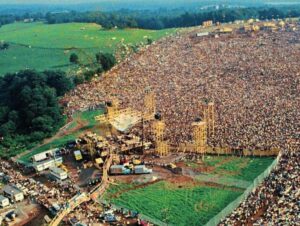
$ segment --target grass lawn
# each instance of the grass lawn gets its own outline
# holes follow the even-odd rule
[[[179,188],[169,184],[169,182],[162,181],[155,184],[150,185],[146,187],[133,190],[125,191],[118,196],[111,199],[112,203],[134,210],[135,210],[152,218],[161,220],[161,221],[175,225],[203,225],[218,213],[232,201],[238,197],[242,192],[211,187],[202,186]],[[119,184],[121,185],[112,185],[109,190],[106,198],[111,197],[111,195],[122,190],[122,188],[126,190],[132,186],[125,184]]]
[[[22,23],[16,23],[3,26],[0,29],[0,41],[5,41],[10,43],[10,47],[8,50],[0,51],[0,75],[10,72],[14,72],[19,70],[28,68],[40,70],[51,69],[59,69],[66,70],[75,67],[69,63],[69,57],[71,53],[76,52],[83,63],[88,63],[95,58],[95,53],[100,51],[110,52],[114,52],[120,43],[131,44],[136,44],[141,42],[145,42],[148,37],[155,40],[172,33],[176,31],[175,29],[158,30],[124,29],[104,30],[98,25],[90,23],[78,23],[58,24],[50,25],[39,22],[30,24]],[[69,51],[64,49],[73,47],[81,49]]]
[[[242,180],[248,181],[252,181],[258,176],[274,161],[274,157],[246,157],[222,156],[205,156],[205,163],[209,166],[214,166],[215,168],[213,173]]]
[[[66,129],[65,135],[59,137],[46,144],[37,147],[32,150],[31,152],[21,156],[19,160],[23,161],[24,162],[29,162],[30,158],[34,155],[41,152],[54,148],[61,147],[63,147],[68,141],[76,139],[79,135],[87,131],[92,130],[96,127],[97,127],[98,122],[93,118],[98,115],[102,114],[104,110],[97,110],[93,111],[89,111],[78,113],[73,117],[73,120]],[[84,123],[84,126],[83,126],[78,129],[75,128],[79,125],[79,121],[80,122]]]

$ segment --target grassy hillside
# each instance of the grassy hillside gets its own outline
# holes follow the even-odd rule
[[[59,69],[66,70],[73,67],[69,62],[69,57],[72,52],[76,52],[84,63],[90,63],[94,58],[94,54],[99,51],[114,52],[120,43],[131,44],[136,44],[141,42],[145,42],[148,37],[154,40],[158,39],[175,31],[174,29],[155,31],[151,30],[131,29],[127,29],[121,30],[117,29],[111,30],[103,30],[99,25],[93,24],[79,23],[59,24],[51,25],[40,23],[33,23],[29,24],[23,23],[14,23],[0,28],[0,41],[5,41],[10,43],[10,48],[4,51],[0,51],[0,75],[10,72],[14,72],[23,69],[30,68],[39,70],[52,69]],[[75,48],[81,50],[66,50],[69,48]]]

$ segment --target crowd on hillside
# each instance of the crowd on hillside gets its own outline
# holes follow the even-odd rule
[[[98,81],[82,85],[77,88],[64,98],[68,106],[68,112],[95,106],[116,96],[120,102],[122,107],[132,107],[139,110],[144,108],[144,98],[146,90],[151,88],[156,95],[156,106],[166,124],[166,137],[173,145],[192,140],[192,128],[191,123],[198,117],[202,116],[200,105],[206,100],[214,101],[216,108],[216,137],[208,141],[217,146],[227,146],[236,148],[267,149],[271,147],[280,147],[285,140],[297,132],[300,125],[300,113],[297,109],[300,104],[300,66],[299,62],[300,52],[298,37],[299,32],[288,32],[266,33],[261,32],[254,36],[242,35],[222,36],[218,38],[195,38],[191,34],[187,35],[175,36],[155,44],[145,51],[133,56],[104,76]]]
[[[96,82],[79,86],[63,99],[68,105],[68,113],[87,108],[109,100],[116,96],[119,100],[122,107],[132,107],[139,110],[143,110],[144,106],[143,102],[146,90],[150,88],[156,95],[156,106],[166,124],[166,139],[175,145],[192,140],[192,130],[191,123],[198,117],[204,116],[200,110],[203,101],[214,101],[216,108],[216,133],[214,138],[209,137],[209,143],[215,146],[267,150],[272,147],[277,147],[284,150],[286,143],[291,139],[299,140],[300,116],[300,50],[299,31],[293,32],[283,31],[279,32],[260,32],[254,35],[241,34],[229,35],[222,35],[218,38],[198,38],[193,34],[177,36],[157,43],[145,51],[131,57]],[[232,215],[223,221],[222,225],[251,225],[251,222],[260,225],[295,225],[299,220],[299,153],[283,152],[279,165],[256,191],[251,194]]]
[[[220,226],[241,225],[299,225],[300,221],[300,180],[299,176],[300,168],[300,154],[299,149],[295,152],[285,152],[283,153],[277,166],[258,188],[249,195],[246,200],[241,203],[239,207],[224,220],[220,224]]]

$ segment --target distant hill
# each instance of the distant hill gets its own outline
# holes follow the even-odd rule
[[[98,0],[85,1],[81,0],[73,1],[68,1],[66,0],[59,3],[53,4],[43,3],[45,4],[36,4],[33,2],[39,2],[36,0],[26,0],[24,4],[15,4],[21,1],[14,0],[12,1],[7,1],[9,4],[4,4],[6,1],[0,2],[0,13],[12,13],[16,14],[24,12],[37,12],[60,11],[68,10],[85,11],[97,10],[106,11],[113,11],[123,9],[140,10],[149,9],[147,10],[168,9],[177,9],[179,8],[189,10],[198,10],[202,8],[212,7],[216,7],[221,5],[225,5],[229,7],[247,7],[252,6],[275,5],[300,4],[299,0],[228,0],[166,0],[168,1],[156,0],[149,1],[143,0]],[[54,2],[58,2],[60,1],[52,1]]]

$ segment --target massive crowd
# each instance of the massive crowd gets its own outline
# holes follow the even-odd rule
[[[300,161],[299,163],[300,154],[299,149],[295,152],[284,152],[281,157],[276,169],[265,179],[262,185],[261,185],[247,197],[233,213],[220,223],[220,226],[241,225],[300,225],[300,179],[299,175],[300,169]]]
[[[260,149],[268,150],[271,146],[285,151],[288,140],[295,139],[299,143],[300,121],[300,50],[299,31],[293,32],[281,31],[279,32],[259,32],[254,35],[241,34],[227,35],[222,35],[218,38],[205,37],[197,38],[193,35],[189,34],[177,36],[158,42],[145,51],[131,57],[97,81],[89,84],[81,85],[64,98],[68,105],[68,113],[93,106],[117,96],[122,106],[142,110],[145,91],[150,87],[155,92],[157,100],[157,107],[166,123],[167,128],[166,137],[173,145],[192,140],[192,129],[191,124],[195,118],[201,116],[200,105],[205,99],[214,101],[216,108],[216,136],[209,139],[209,143],[218,146],[227,146],[235,148]],[[279,165],[261,185],[226,219],[221,223],[225,225],[296,225],[299,221],[299,183],[299,148],[297,152],[283,151]]]
[[[132,107],[141,111],[144,106],[143,102],[146,90],[150,87],[155,93],[157,102],[156,106],[166,123],[166,138],[173,144],[177,144],[191,140],[192,128],[191,124],[195,118],[201,116],[200,105],[205,100],[214,100],[216,108],[216,134],[215,139],[209,139],[213,145],[255,149],[274,147],[281,147],[282,143],[296,133],[300,125],[300,113],[297,109],[300,104],[299,92],[300,88],[300,63],[299,65],[300,47],[297,38],[300,32],[280,32],[276,33],[258,33],[255,37],[246,35],[222,36],[218,39],[212,38],[205,38],[197,39],[189,34],[173,37],[157,43],[146,50],[128,59],[113,70],[95,82],[81,85],[63,99],[68,103],[68,112],[87,108],[108,100],[115,96],[119,99],[122,107]]]

